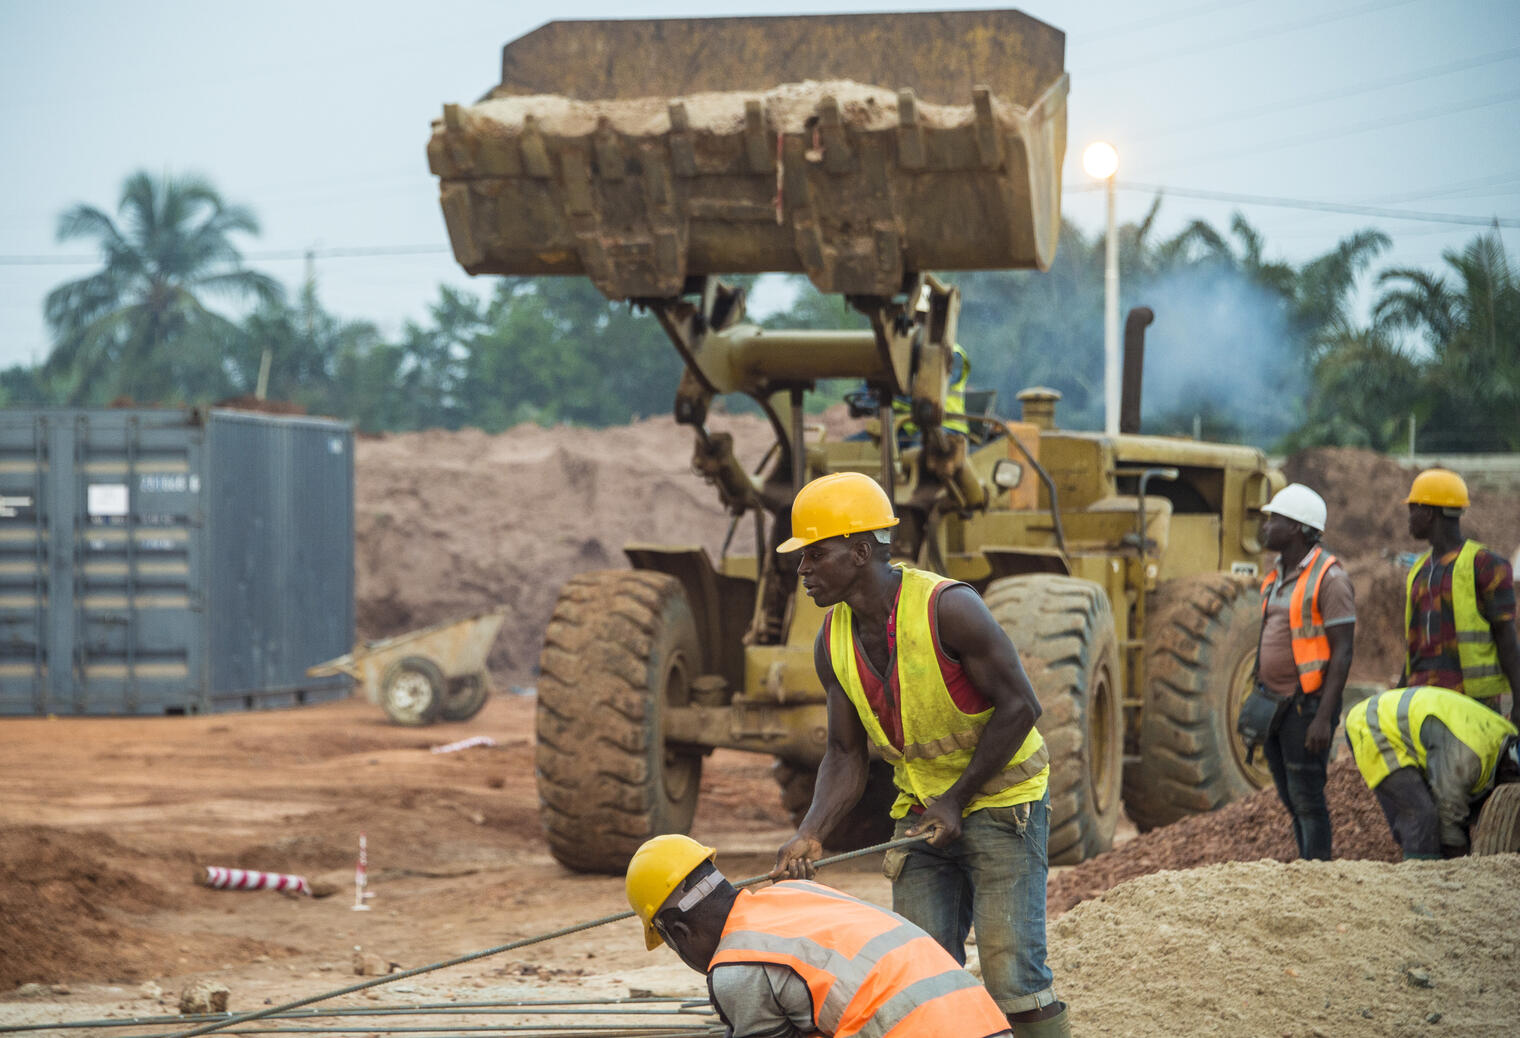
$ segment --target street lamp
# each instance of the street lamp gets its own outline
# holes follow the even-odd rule
[[[1104,348],[1105,356],[1104,395],[1105,399],[1105,433],[1116,436],[1119,430],[1120,386],[1118,242],[1115,223],[1115,176],[1118,166],[1117,150],[1108,142],[1098,141],[1088,146],[1083,153],[1083,167],[1090,177],[1106,182],[1106,198]]]

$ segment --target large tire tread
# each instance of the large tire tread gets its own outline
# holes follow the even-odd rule
[[[599,571],[577,575],[564,586],[545,635],[537,693],[536,766],[541,818],[552,855],[564,865],[577,871],[621,873],[639,844],[660,832],[686,831],[695,807],[695,789],[681,803],[668,803],[662,783],[664,750],[660,726],[663,674],[654,673],[662,658],[661,637],[681,643],[664,649],[698,657],[686,661],[689,679],[701,672],[700,648],[679,581],[666,575],[641,571]]]
[[[1050,864],[1075,864],[1110,848],[1121,808],[1119,783],[1122,766],[1122,717],[1118,703],[1116,639],[1111,609],[1102,587],[1089,581],[1062,576],[1032,575],[999,579],[989,585],[984,599],[993,616],[1013,640],[1043,710],[1037,724],[1050,753],[1050,827],[1047,847]],[[1091,727],[1091,682],[1102,680],[1103,711],[1107,711],[1107,732],[1095,737]],[[1099,754],[1106,789],[1094,790],[1091,779],[1094,754]],[[1089,745],[1096,737],[1107,741],[1103,747]]]
[[[1477,856],[1520,852],[1520,783],[1507,783],[1497,786],[1485,801],[1471,833],[1471,854]]]
[[[1209,812],[1258,788],[1236,762],[1230,745],[1235,717],[1225,715],[1229,692],[1226,683],[1236,661],[1222,657],[1245,643],[1245,628],[1258,626],[1259,603],[1254,586],[1229,574],[1209,574],[1163,583],[1148,606],[1147,683],[1141,728],[1140,761],[1125,769],[1124,796],[1127,813],[1142,831],[1169,824],[1187,815]],[[1250,651],[1256,647],[1251,634]]]

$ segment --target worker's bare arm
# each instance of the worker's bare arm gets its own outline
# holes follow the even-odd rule
[[[840,685],[831,665],[825,641],[825,628],[815,641],[815,668],[827,694],[828,738],[824,757],[819,767],[812,802],[794,837],[778,851],[776,866],[771,873],[774,878],[812,878],[812,862],[822,855],[822,838],[838,824],[858,802],[865,789],[869,765],[867,736],[853,705]]]
[[[945,794],[929,806],[910,835],[934,827],[941,831],[930,842],[940,847],[959,836],[963,809],[989,780],[1006,766],[1028,735],[1042,710],[1014,647],[979,596],[970,588],[958,586],[946,589],[937,600],[938,629],[941,646],[961,665],[974,687],[993,707],[992,715],[963,774]]]
[[[1507,619],[1491,624],[1491,634],[1497,650],[1500,667],[1508,682],[1511,694],[1511,721],[1520,727],[1520,643],[1517,639],[1515,620]]]

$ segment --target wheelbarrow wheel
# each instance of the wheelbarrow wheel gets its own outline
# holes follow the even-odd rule
[[[441,669],[427,657],[411,656],[397,661],[388,668],[382,678],[380,690],[380,704],[393,722],[408,726],[421,726],[433,723],[439,716],[444,706],[447,684]]]
[[[477,714],[484,706],[490,694],[490,686],[486,674],[482,672],[453,679],[449,683],[447,692],[444,698],[441,715],[445,721],[456,722],[468,720]]]

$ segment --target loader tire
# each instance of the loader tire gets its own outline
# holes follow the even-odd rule
[[[890,840],[894,832],[894,821],[890,816],[890,809],[897,796],[891,765],[880,761],[871,761],[866,787],[856,807],[820,841],[827,852],[840,853],[856,850]],[[788,812],[793,827],[800,825],[812,802],[816,779],[816,767],[778,757],[772,767],[772,775],[780,787],[782,806]]]
[[[996,579],[987,587],[984,600],[995,619],[1012,640],[1043,710],[1037,724],[1050,752],[1048,860],[1052,864],[1074,864],[1110,849],[1121,810],[1120,786],[1123,764],[1123,716],[1119,697],[1116,638],[1112,613],[1104,590],[1094,582],[1070,577],[1035,574]]]
[[[1212,811],[1272,782],[1260,749],[1252,765],[1246,765],[1246,748],[1235,729],[1236,718],[1252,684],[1260,622],[1260,596],[1255,586],[1227,574],[1212,573],[1163,583],[1148,605],[1145,637],[1147,670],[1139,737],[1139,759],[1124,770],[1124,800],[1127,813],[1142,832],[1165,825],[1189,815]]]
[[[441,669],[429,658],[418,656],[405,657],[390,665],[382,676],[379,694],[380,704],[389,718],[395,723],[407,726],[425,726],[434,722],[442,710],[447,684]]]
[[[482,672],[452,679],[449,683],[441,711],[442,720],[451,722],[460,722],[471,719],[483,708],[492,690],[486,672]]]
[[[1477,856],[1520,852],[1520,783],[1506,783],[1496,787],[1483,804],[1477,821],[1471,832],[1471,854]]]
[[[688,832],[698,800],[702,760],[700,750],[672,750],[661,735],[664,707],[690,703],[690,682],[703,672],[703,654],[690,606],[679,582],[668,575],[638,571],[598,571],[575,576],[563,588],[547,629],[540,660],[536,716],[536,775],[541,817],[551,854],[562,864],[575,871],[621,874],[638,846],[653,835]]]

